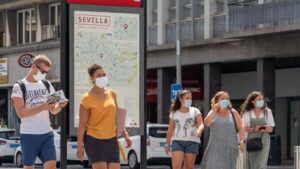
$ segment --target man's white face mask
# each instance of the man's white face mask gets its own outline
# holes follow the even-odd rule
[[[33,77],[35,81],[39,81],[45,79],[46,75],[46,73],[44,74],[40,72],[42,71],[38,70],[37,74],[33,75]]]

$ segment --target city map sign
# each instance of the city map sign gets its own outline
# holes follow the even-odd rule
[[[70,106],[74,108],[74,126],[78,128],[79,118],[79,107],[81,98],[93,85],[87,72],[88,67],[94,64],[98,64],[104,67],[104,69],[109,80],[109,84],[108,88],[113,89],[117,94],[117,101],[119,107],[126,110],[127,116],[125,125],[128,127],[139,127],[140,125],[141,91],[141,76],[144,68],[140,66],[142,61],[139,57],[143,56],[141,52],[142,39],[141,22],[142,17],[138,11],[132,12],[124,11],[123,13],[121,8],[118,8],[117,12],[108,11],[106,7],[94,7],[90,11],[88,6],[81,7],[71,5],[70,22],[71,31],[70,33],[71,41],[70,46],[71,62],[72,76],[69,80],[73,80],[74,88],[69,92],[74,94],[74,106]]]

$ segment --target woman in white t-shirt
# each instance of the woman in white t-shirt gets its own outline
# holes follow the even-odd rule
[[[169,156],[170,150],[170,145],[172,140],[171,150],[172,148],[172,169],[182,169],[182,164],[184,161],[184,169],[193,169],[194,167],[195,160],[199,150],[200,140],[201,135],[204,129],[204,127],[201,113],[196,107],[191,107],[192,103],[192,95],[190,91],[185,90],[178,92],[177,96],[170,108],[170,114],[169,127],[166,140],[165,151]]]
[[[246,161],[247,169],[267,169],[267,164],[270,146],[270,137],[269,133],[273,132],[273,128],[275,125],[273,116],[271,110],[267,106],[267,104],[263,94],[259,91],[255,91],[250,93],[245,101],[241,107],[241,112],[243,124],[245,127],[246,132],[248,132],[248,140],[254,138],[262,138],[263,148],[262,150],[253,152],[247,152],[246,157]]]

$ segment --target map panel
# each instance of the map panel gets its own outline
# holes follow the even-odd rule
[[[139,90],[140,88],[139,83],[140,79],[139,70],[140,41],[139,34],[139,15],[137,14],[114,13],[104,12],[97,12],[75,11],[74,16],[75,20],[74,25],[74,72],[75,116],[74,121],[75,127],[78,127],[79,117],[79,107],[81,98],[93,85],[87,72],[88,67],[93,64],[98,64],[103,66],[109,80],[108,88],[113,89],[117,94],[117,98],[118,106],[126,110],[127,116],[125,125],[128,127],[139,127]]]

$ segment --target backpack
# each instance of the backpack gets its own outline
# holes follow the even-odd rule
[[[26,88],[25,83],[21,80],[20,80],[16,82],[20,87],[23,95],[24,105],[26,102]],[[50,82],[46,81],[48,80],[43,79],[42,82],[48,91],[49,95],[50,93]]]

